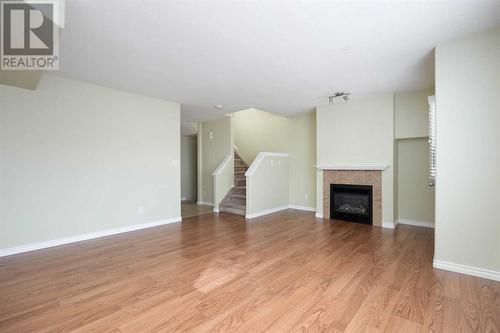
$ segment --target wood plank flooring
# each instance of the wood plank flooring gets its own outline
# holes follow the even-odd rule
[[[213,207],[211,206],[199,204],[201,205],[188,201],[181,201],[181,215],[183,219],[190,217],[199,216],[199,215],[208,214],[213,212]]]
[[[283,212],[245,222],[242,217],[226,214],[209,214],[187,219],[179,223],[7,257],[0,258],[0,332],[189,332],[363,332],[500,332],[500,283],[439,270],[432,268],[433,246],[433,230],[400,225],[395,231],[356,224],[318,219],[311,213],[288,210]]]

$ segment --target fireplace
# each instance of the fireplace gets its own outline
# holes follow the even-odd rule
[[[372,185],[366,185],[334,184],[330,184],[330,218],[347,221],[372,225],[373,224],[372,201]]]

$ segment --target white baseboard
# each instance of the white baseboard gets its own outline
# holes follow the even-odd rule
[[[218,207],[214,207],[213,210],[214,213],[219,213],[220,212]]]
[[[304,206],[296,205],[289,205],[289,208],[292,209],[300,210],[305,211],[314,212],[317,210],[313,207]]]
[[[199,201],[198,200],[197,205],[201,205],[214,206],[214,204],[209,202]]]
[[[303,210],[301,211],[315,212],[315,208],[306,206],[294,205],[284,205],[286,206],[282,206],[266,210],[252,214],[248,214],[244,217],[248,219],[249,219],[277,212],[283,210],[288,209]]]
[[[433,222],[423,221],[414,220],[404,219],[399,219],[395,221],[395,224],[401,224],[418,226],[423,227],[434,228],[434,224]]]
[[[317,213],[316,212],[315,217],[319,218],[323,218],[323,214],[321,213]]]
[[[186,197],[181,197],[181,201],[186,201],[189,199]]]
[[[265,215],[271,214],[279,211],[288,209],[289,207],[289,205],[284,205],[286,206],[282,206],[266,210],[251,214],[246,214],[245,218],[250,219],[258,217]]]
[[[87,240],[123,233],[143,229],[149,228],[172,223],[181,222],[183,218],[179,217],[166,219],[143,224],[138,224],[119,228],[100,231],[86,234],[40,242],[9,248],[0,249],[0,257],[12,255],[41,249],[48,248],[71,243]]]
[[[500,272],[476,267],[458,264],[439,260],[433,259],[433,267],[439,269],[460,273],[477,277],[498,281],[500,281]]]
[[[395,222],[382,222],[382,227],[385,228],[391,229],[395,229],[395,227],[397,223]]]

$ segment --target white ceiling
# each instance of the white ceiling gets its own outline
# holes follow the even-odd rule
[[[324,103],[326,96],[336,91],[350,91],[354,96],[374,92],[388,92],[410,90],[433,86],[433,48],[442,43],[467,34],[500,25],[500,1],[469,0],[423,1],[231,1],[214,0],[207,1],[72,0],[66,2],[66,25],[61,34],[61,63],[59,75],[114,88],[182,103],[183,121],[215,119],[225,113],[252,107],[285,115],[311,110],[315,105]],[[213,107],[218,104],[225,106],[221,111]]]

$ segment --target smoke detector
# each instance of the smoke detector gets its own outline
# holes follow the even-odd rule
[[[333,103],[341,99],[342,99],[346,102],[348,102],[350,98],[351,93],[345,92],[335,92],[333,95],[328,97],[329,103]]]

